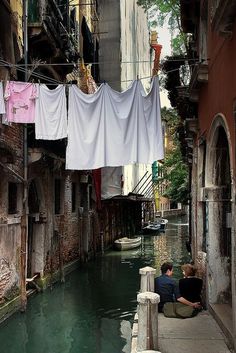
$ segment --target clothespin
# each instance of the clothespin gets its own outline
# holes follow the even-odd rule
[[[81,62],[81,68],[83,71],[86,70],[85,63],[84,64],[84,60],[82,57]]]

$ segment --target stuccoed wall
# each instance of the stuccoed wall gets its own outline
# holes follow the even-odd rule
[[[131,81],[137,78],[137,74],[141,80],[141,78],[151,76],[151,69],[152,65],[150,51],[150,36],[148,26],[147,13],[145,13],[142,7],[138,6],[136,0],[120,0],[121,22],[121,59],[122,63],[121,68],[121,84],[122,90],[126,89],[130,85]],[[142,78],[142,83],[147,90],[150,86],[150,78],[143,80]]]
[[[121,89],[125,90],[137,76],[140,78],[143,85],[147,91],[150,87],[150,83],[151,69],[152,65],[150,51],[150,36],[148,26],[147,15],[141,7],[137,5],[137,0],[120,0],[121,22],[121,62],[122,60],[121,69]],[[127,194],[132,191],[138,182],[148,170],[148,175],[152,173],[151,165],[140,164],[136,164],[123,167],[124,183],[124,194]],[[141,79],[144,77],[150,77],[146,79]]]
[[[99,0],[99,16],[100,20],[99,27],[100,34],[99,55],[100,79],[107,82],[116,90],[120,91],[121,87],[120,83],[121,71],[120,63],[121,55],[120,36],[121,26],[120,2],[116,0]]]
[[[109,83],[112,88],[118,91],[124,91],[138,75],[140,79],[144,77],[150,77],[152,64],[150,60],[150,42],[147,15],[142,8],[137,5],[135,0],[99,0],[100,36],[99,63],[100,71],[100,79]],[[148,169],[151,174],[151,165],[130,165],[124,167],[120,174],[123,174],[124,180],[124,195],[132,190]],[[141,81],[147,90],[150,86],[150,78]]]
[[[99,0],[100,36],[100,48],[99,52],[100,70],[100,75],[101,81],[105,80],[115,89],[119,91],[125,89],[130,85],[131,81],[137,78],[138,74],[140,78],[150,76],[152,65],[150,51],[150,39],[148,26],[147,15],[141,7],[136,4],[136,0]],[[142,81],[146,89],[150,87],[150,78]]]

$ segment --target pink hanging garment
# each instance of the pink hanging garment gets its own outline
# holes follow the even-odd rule
[[[6,117],[9,122],[22,123],[34,123],[35,119],[35,98],[37,98],[37,85],[33,83],[27,83],[15,81],[8,81],[6,86],[5,93],[4,97],[6,101]]]

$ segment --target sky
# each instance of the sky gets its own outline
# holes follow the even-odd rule
[[[170,55],[171,53],[171,48],[170,44],[171,40],[171,36],[169,31],[167,27],[165,25],[165,27],[157,29],[158,35],[158,41],[162,46],[162,58],[167,55]]]

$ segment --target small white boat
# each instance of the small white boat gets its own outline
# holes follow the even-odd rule
[[[155,233],[157,233],[160,229],[161,226],[159,222],[150,222],[147,226],[143,227],[142,231],[143,231],[144,234]]]
[[[137,237],[133,238],[123,237],[124,238],[120,238],[116,240],[115,239],[114,245],[117,250],[128,250],[139,247],[141,244],[141,237]]]

